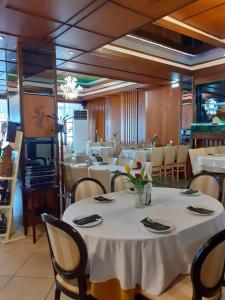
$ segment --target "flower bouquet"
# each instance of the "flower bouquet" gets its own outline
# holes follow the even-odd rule
[[[151,144],[154,145],[156,145],[158,140],[158,135],[155,133],[153,136],[152,141],[151,139]]]
[[[137,169],[141,170],[139,171],[141,172],[135,173],[134,177],[131,173],[131,169],[129,165],[125,165],[125,169],[128,179],[129,182],[133,184],[135,190],[136,198],[135,206],[138,208],[143,208],[146,204],[149,205],[151,201],[151,179],[145,171],[145,170],[144,166],[143,168],[141,162],[137,162],[136,165]]]

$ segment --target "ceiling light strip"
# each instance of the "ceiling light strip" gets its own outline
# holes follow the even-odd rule
[[[214,36],[207,33],[196,28],[179,21],[171,17],[167,16],[163,17],[162,19],[175,24],[188,29],[196,32],[215,40],[221,42],[221,43],[225,43],[225,39],[220,39]]]
[[[149,55],[139,52],[112,45],[106,45],[102,47],[102,48],[130,55],[141,58],[169,65],[187,70],[193,71],[196,70],[213,66],[223,64],[225,63],[225,58],[223,58],[208,62],[196,65],[197,66],[189,66],[178,63],[173,62],[160,58]]]
[[[195,56],[195,55],[185,52],[184,52],[180,50],[175,49],[161,44],[155,42],[142,38],[132,35],[129,34],[125,36],[132,38],[133,39],[134,39],[142,41],[149,44],[155,45],[162,48],[167,49],[171,51],[172,51],[186,55],[193,57]]]

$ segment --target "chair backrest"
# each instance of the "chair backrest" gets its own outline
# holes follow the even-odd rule
[[[116,165],[117,164],[117,160],[119,159],[112,157],[103,157],[103,162],[108,163],[112,165]]]
[[[189,149],[188,151],[190,158],[192,169],[193,170],[194,170],[195,160],[196,162],[197,156],[202,156],[206,155],[205,148],[198,148],[196,149]]]
[[[128,177],[127,177],[126,173],[118,173],[120,174],[116,174],[112,177],[111,184],[111,191],[114,192],[125,190],[128,190],[126,189],[130,188],[134,186],[128,181]]]
[[[215,299],[219,299],[219,296],[221,290],[222,285],[224,285],[224,274],[225,252],[225,230],[222,230],[209,239],[199,250],[196,255],[192,265],[191,276],[193,287],[193,300],[198,300],[204,297],[212,299],[212,297],[217,296]]]
[[[109,169],[97,170],[90,167],[89,169],[89,173],[90,177],[98,180],[104,187],[108,193],[111,191],[111,174]]]
[[[184,145],[179,145],[177,149],[177,152],[176,163],[180,164],[182,163],[186,163],[188,154],[188,146]]]
[[[168,146],[166,147],[165,148],[164,163],[164,165],[171,165],[175,163],[176,153],[177,147],[175,146]]]
[[[134,160],[125,158],[121,158],[119,157],[117,161],[117,165],[120,165],[125,166],[127,164],[131,167],[133,167],[134,163]]]
[[[87,178],[82,178],[74,182],[72,190],[71,203],[73,203],[80,200],[85,198],[92,197],[99,195],[105,194],[107,192],[106,191],[103,185],[97,180],[93,178],[91,178],[85,177]]]
[[[77,155],[76,158],[76,162],[79,163],[85,163],[88,158],[88,156],[86,155]]]
[[[150,178],[152,177],[152,163],[150,162],[145,162],[144,167],[145,167],[145,171]]]
[[[72,165],[70,167],[70,174],[72,182],[76,181],[81,178],[88,177],[89,175],[88,168],[86,167],[76,167]]]
[[[115,157],[118,158],[121,152],[122,148],[121,144],[120,143],[116,143],[115,148]]]
[[[187,186],[187,188],[191,188],[192,189],[197,190],[218,200],[221,201],[222,193],[222,189],[220,181],[217,176],[207,172],[203,172],[192,177],[189,182]]]
[[[87,262],[87,250],[86,245],[83,239],[79,233],[73,227],[66,223],[54,217],[44,213],[42,215],[42,219],[45,225],[48,240],[49,244],[50,250],[55,276],[58,274],[68,279],[72,279],[77,278],[80,276],[85,277],[85,270]]]
[[[165,149],[164,147],[153,147],[151,155],[151,160],[153,167],[156,166],[161,166],[163,162]]]

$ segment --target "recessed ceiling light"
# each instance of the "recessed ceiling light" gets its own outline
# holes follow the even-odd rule
[[[76,52],[73,51],[70,51],[69,54],[72,55]]]
[[[0,36],[0,40],[3,40],[5,38],[2,36]]]

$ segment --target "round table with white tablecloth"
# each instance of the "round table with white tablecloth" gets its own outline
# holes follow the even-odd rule
[[[89,154],[92,155],[98,155],[102,157],[114,157],[115,155],[115,150],[116,150],[115,146],[90,146],[89,149]]]
[[[93,198],[84,199],[68,207],[64,213],[63,220],[76,228],[84,238],[88,249],[89,256],[87,270],[90,274],[93,294],[100,300],[115,300],[133,299],[134,294],[141,288],[151,294],[159,295],[179,274],[188,274],[197,249],[212,235],[225,227],[225,220],[224,209],[220,202],[206,195],[190,196],[181,194],[181,190],[169,188],[153,188],[152,199],[152,205],[143,209],[134,207],[135,196],[125,191],[108,194],[116,199],[110,203],[96,203]],[[139,221],[146,217],[163,219],[173,224],[175,228],[172,232],[162,234],[149,232]],[[103,218],[103,223],[95,227],[89,228],[76,227],[73,222],[73,218],[90,214],[100,214]],[[210,216],[191,215],[184,207],[195,204],[206,205],[216,212]],[[110,287],[110,294],[107,292]]]

